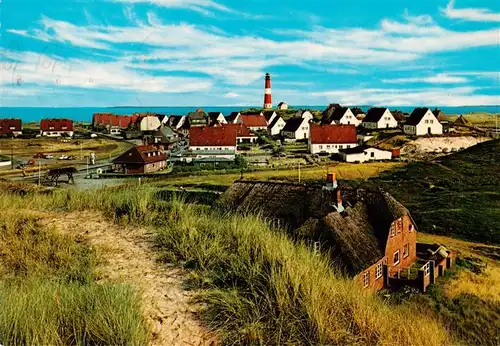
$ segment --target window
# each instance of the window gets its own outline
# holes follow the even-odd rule
[[[398,250],[394,253],[393,258],[393,264],[395,265],[399,264],[400,260],[399,255],[399,250]]]
[[[411,233],[414,229],[414,228],[413,224],[410,224],[409,226],[409,230]]]
[[[427,262],[423,267],[424,273],[425,271],[425,276],[429,276],[430,272],[430,262]]]
[[[403,257],[405,258],[409,256],[409,244],[405,244],[403,250]]]
[[[323,149],[323,146],[321,145],[319,145],[319,149]]]
[[[339,145],[339,149],[342,149],[343,147],[343,145]]]
[[[374,158],[375,157],[375,153],[373,152],[371,152],[370,155],[370,157]]]
[[[369,272],[365,272],[364,275],[363,280],[364,286],[365,288],[369,286],[370,282],[370,274]]]
[[[325,146],[328,148],[326,149],[330,149],[331,146],[329,145]]]
[[[376,267],[376,279],[380,279],[378,278],[382,277],[383,273],[383,267],[382,263],[378,263]]]
[[[396,232],[394,224],[393,223],[390,227],[390,231],[391,237],[394,237],[396,234]]]

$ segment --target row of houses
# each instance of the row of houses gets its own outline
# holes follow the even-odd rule
[[[73,121],[69,119],[42,119],[40,122],[40,135],[47,137],[58,137],[64,135],[72,137],[74,133],[73,128]],[[16,137],[22,134],[22,123],[21,119],[0,119],[0,136],[7,135]]]

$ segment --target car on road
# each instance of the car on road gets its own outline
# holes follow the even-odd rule
[[[47,154],[46,156],[45,154],[45,159],[52,159],[55,157],[51,154]]]
[[[68,160],[69,158],[70,157],[66,155],[62,155],[57,159],[62,160]]]

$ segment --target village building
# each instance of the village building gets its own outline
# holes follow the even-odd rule
[[[237,123],[241,114],[240,112],[231,112],[229,116],[227,118],[227,123]]]
[[[178,130],[183,126],[186,121],[186,118],[188,117],[181,115],[172,115],[168,118],[167,125],[170,127],[174,130]]]
[[[111,113],[95,113],[93,115],[92,126],[94,130],[101,130],[106,129],[110,134],[112,129],[119,129],[124,130],[129,128],[133,125],[135,125],[139,118],[136,116],[118,115]],[[116,130],[112,131],[116,133]]]
[[[285,102],[280,102],[277,106],[278,109],[281,110],[288,110],[288,106],[289,107],[287,103]]]
[[[192,127],[189,132],[189,148],[194,160],[200,160],[208,159],[212,161],[230,161],[234,160],[237,152],[237,130],[234,124],[232,126],[228,125],[209,127]]]
[[[314,117],[312,113],[310,111],[301,109],[302,110],[297,111],[297,112],[294,117],[306,119],[308,122],[312,121]]]
[[[271,111],[265,111],[263,112],[263,116],[264,116],[268,125],[274,120],[277,115],[278,114],[274,111],[270,110]]]
[[[429,108],[415,108],[415,109],[407,120],[403,128],[405,134],[410,135],[416,136],[431,135],[443,135],[443,127],[442,125],[431,111]]]
[[[227,124],[226,118],[224,117],[223,113],[219,112],[209,112],[208,115],[208,124],[209,126],[213,126],[217,124]]]
[[[463,126],[468,127],[466,126],[471,126],[471,124],[469,120],[462,115],[460,115],[454,122],[455,125],[458,126]]]
[[[307,118],[297,117],[292,118],[288,119],[281,133],[282,137],[286,140],[294,140],[307,139],[309,138],[310,126],[309,120]]]
[[[286,123],[282,117],[280,116],[276,116],[273,120],[268,126],[268,134],[271,136],[276,136],[280,135],[281,131],[282,131],[286,124]]]
[[[237,143],[256,143],[258,139],[257,135],[256,135],[252,132],[243,124],[223,124],[219,126],[226,128],[227,129],[235,129],[236,131]]]
[[[165,149],[170,149],[173,143],[177,142],[178,141],[178,137],[174,131],[171,128],[163,126],[150,136],[150,144],[161,146]]]
[[[349,125],[353,125],[357,126],[361,124],[361,121],[358,120],[349,107],[336,107],[331,114],[331,116],[327,119],[326,120],[326,124],[332,124],[330,125],[338,124]]]
[[[368,129],[385,129],[396,128],[398,127],[398,123],[388,108],[371,108],[367,113],[366,117],[363,119],[362,126]]]
[[[361,163],[369,161],[375,161],[392,160],[392,151],[383,150],[378,148],[367,146],[359,146],[351,148],[345,149],[340,149],[339,152],[344,162],[359,162]]]
[[[73,121],[69,119],[42,119],[40,122],[40,135],[47,137],[59,137],[64,135],[72,137],[74,133],[73,128]]]
[[[262,115],[256,114],[242,114],[239,118],[237,122],[237,123],[242,124],[244,124],[248,129],[252,131],[267,130],[267,125],[266,118],[261,114]]]
[[[330,154],[338,153],[340,149],[347,149],[355,147],[358,145],[357,139],[356,128],[354,125],[316,125],[312,124],[310,127],[310,135],[308,143],[308,149],[311,154],[327,153]]]
[[[166,168],[166,163],[167,155],[157,147],[152,145],[138,145],[140,146],[135,146],[124,153],[112,161],[114,171],[118,172],[122,172],[125,174],[141,174],[155,172]]]
[[[11,136],[16,137],[22,134],[22,123],[21,119],[0,119],[0,136]]]
[[[362,287],[376,291],[385,288],[395,289],[405,286],[411,286],[423,291],[448,269],[453,265],[455,254],[440,245],[417,244],[416,237],[417,227],[409,211],[389,194],[382,190],[369,187],[345,187],[337,182],[334,174],[328,174],[326,184],[301,184],[286,182],[252,181],[237,180],[220,198],[218,205],[222,210],[251,211],[258,213],[289,234],[309,244],[312,251],[320,251],[330,254],[332,262]]]
[[[109,134],[112,135],[118,136],[122,134],[122,129],[120,127],[116,126],[110,126],[109,129]]]
[[[200,108],[196,110],[196,111],[188,113],[184,126],[186,126],[186,123],[188,123],[188,128],[199,126],[207,126],[208,124],[208,114],[202,109]]]
[[[139,128],[141,132],[153,132],[159,129],[162,123],[161,123],[160,119],[156,116],[152,116],[148,115],[149,116],[144,116],[140,118],[140,121]]]

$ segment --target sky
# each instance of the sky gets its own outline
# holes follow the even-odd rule
[[[264,75],[268,71],[272,77],[273,103],[284,101],[292,105],[324,105],[338,103],[350,105],[426,106],[500,105],[500,1],[493,0],[256,0],[4,0],[0,2],[1,23],[0,34],[1,84],[0,101],[2,106],[38,107],[105,106],[229,106],[262,105],[264,94]]]

